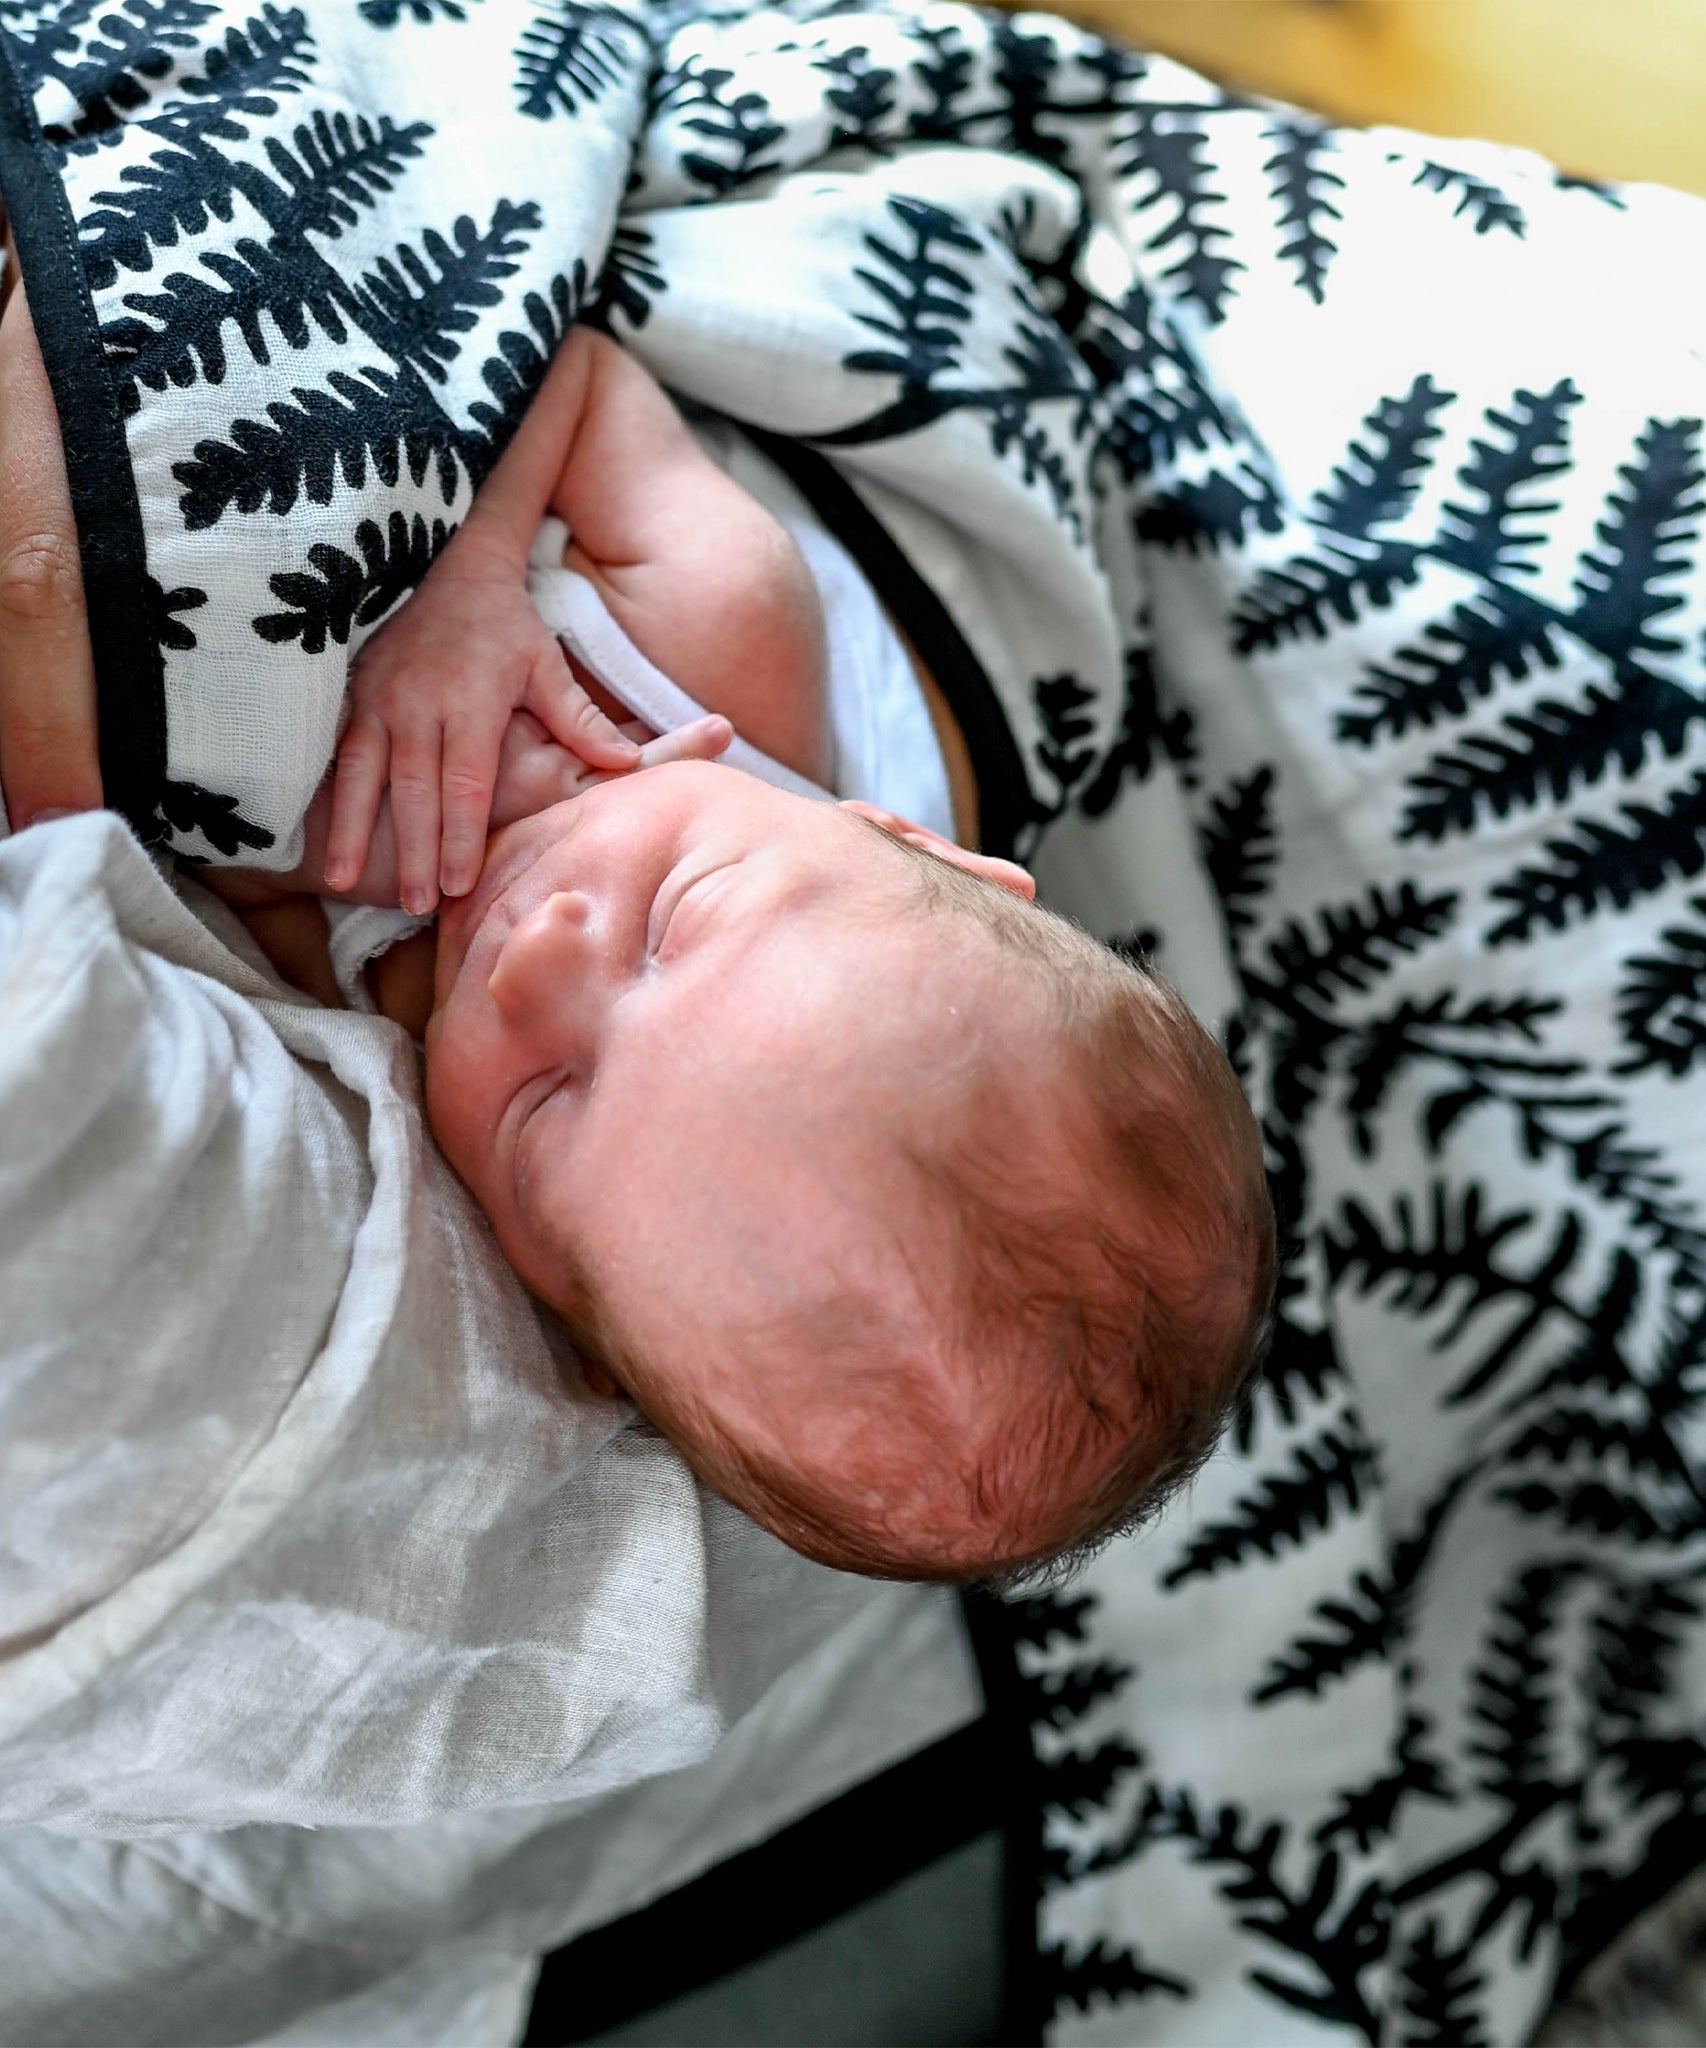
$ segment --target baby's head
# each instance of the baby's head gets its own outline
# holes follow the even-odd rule
[[[714,764],[680,764],[615,781],[495,836],[479,888],[442,915],[437,1005],[428,1036],[428,1103],[435,1131],[520,1274],[711,1485],[804,1553],[854,1571],[955,1581],[1023,1568],[1139,1520],[1204,1453],[1258,1350],[1272,1284],[1273,1238],[1254,1124],[1222,1056],[1167,987],[1031,904],[1027,876],[864,807],[811,804]]]

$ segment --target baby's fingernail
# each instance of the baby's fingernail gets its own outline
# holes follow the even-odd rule
[[[48,808],[36,812],[25,819],[20,829],[25,829],[30,826],[53,822],[76,815],[71,810],[63,808]]]
[[[416,886],[404,891],[403,898],[403,906],[411,915],[422,916],[430,913],[434,904],[434,894],[429,888]]]

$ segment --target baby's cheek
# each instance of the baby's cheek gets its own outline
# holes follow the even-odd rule
[[[481,1097],[477,1064],[470,1062],[454,1032],[445,1030],[437,1016],[428,1026],[425,1068],[425,1105],[429,1127],[442,1152],[476,1197],[486,1206],[494,1177],[493,1118]]]

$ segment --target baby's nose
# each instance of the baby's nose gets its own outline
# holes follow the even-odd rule
[[[560,1000],[563,978],[586,966],[592,906],[587,896],[578,890],[555,892],[514,927],[498,955],[488,985],[493,998],[506,1013],[519,1013],[542,1001]]]

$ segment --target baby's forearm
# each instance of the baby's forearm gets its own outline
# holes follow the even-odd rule
[[[522,577],[540,524],[556,495],[584,420],[598,354],[613,345],[589,329],[577,326],[568,334],[502,457],[475,495],[462,526],[445,551],[470,573]]]

